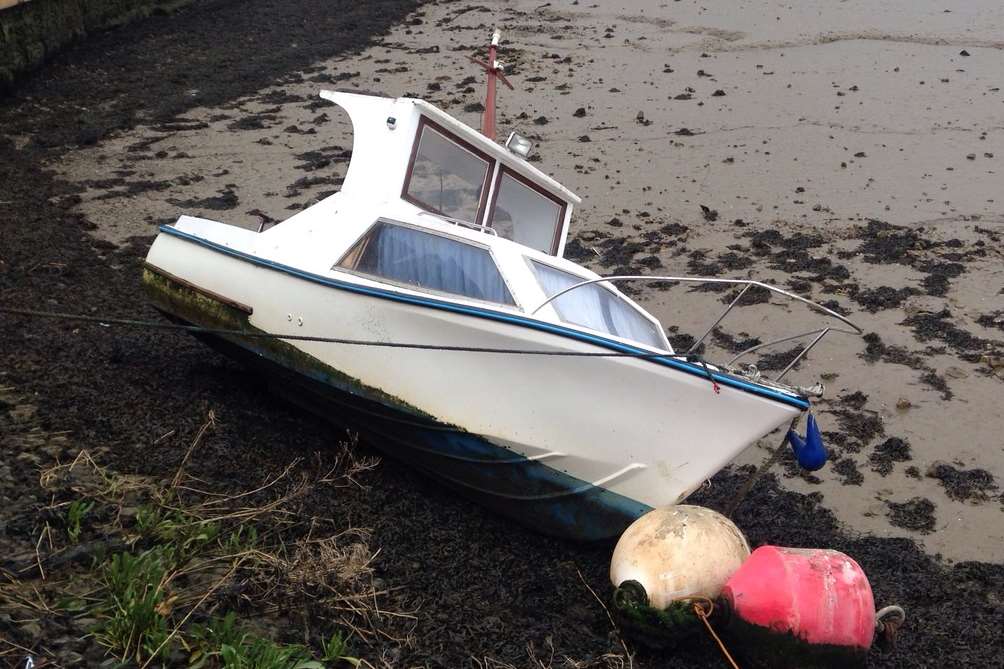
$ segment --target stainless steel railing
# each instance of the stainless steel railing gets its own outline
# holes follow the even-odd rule
[[[802,349],[785,367],[773,381],[779,381],[817,344],[830,332],[836,332],[861,336],[865,334],[863,330],[842,315],[822,305],[772,285],[752,280],[693,277],[628,275],[619,275],[586,280],[568,287],[548,297],[532,311],[530,315],[535,315],[539,310],[563,295],[584,286],[599,283],[623,281],[674,282],[691,283],[743,285],[742,289],[716,319],[690,347],[686,353],[692,353],[706,340],[730,313],[750,288],[757,287],[802,303],[849,327],[853,330],[843,329],[839,327],[827,326],[801,333],[776,339],[747,348],[736,355],[725,366],[730,367],[741,358],[758,350],[786,342],[814,336],[811,342]]]

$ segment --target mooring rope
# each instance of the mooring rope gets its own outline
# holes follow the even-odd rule
[[[693,608],[696,615],[704,624],[711,637],[716,641],[722,653],[733,669],[740,669],[736,662],[712,627],[708,618],[714,610],[714,605],[710,599],[699,598],[707,602],[708,610],[703,609],[701,604],[695,601],[693,604]]]
[[[783,453],[788,442],[788,432],[795,429],[802,414],[798,414],[791,422],[788,429],[784,434],[781,442],[768,458],[762,463],[755,473],[750,476],[739,489],[729,504],[723,512],[725,516],[731,519],[739,506],[745,499],[756,482],[776,463]]]
[[[695,614],[703,623],[710,635],[717,643],[722,653],[733,669],[740,669],[738,665],[729,652],[720,638],[711,626],[709,618],[714,613],[715,607],[714,599],[704,595],[689,595],[673,598],[668,606],[681,603],[685,605],[690,603]]]
[[[564,351],[533,349],[522,349],[378,341],[316,336],[310,335],[280,334],[208,327],[142,320],[93,316],[58,312],[52,312],[0,306],[0,313],[41,318],[95,323],[101,325],[117,325],[153,329],[183,331],[191,333],[234,336],[246,338],[317,342],[369,347],[402,348],[422,350],[567,357],[630,358],[650,359],[661,358],[674,358],[701,365],[710,380],[717,386],[710,369],[702,356],[694,354],[669,353]]]

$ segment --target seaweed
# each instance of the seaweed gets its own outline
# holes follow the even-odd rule
[[[975,502],[988,500],[991,492],[1000,489],[993,475],[986,470],[978,468],[970,469],[960,469],[946,462],[936,461],[930,465],[927,471],[927,477],[939,480],[949,498],[958,501],[971,501]]]
[[[887,514],[892,525],[926,534],[933,532],[936,524],[935,509],[935,504],[926,498],[915,497],[905,502],[899,503],[887,501]]]
[[[884,476],[892,472],[894,462],[904,462],[912,460],[911,449],[909,443],[899,437],[890,437],[880,444],[876,445],[869,458],[872,470]]]

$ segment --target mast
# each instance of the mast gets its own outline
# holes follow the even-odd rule
[[[487,91],[482,118],[481,133],[492,140],[496,140],[496,79],[501,80],[511,91],[513,87],[503,73],[504,65],[496,59],[498,46],[501,38],[500,32],[497,28],[492,35],[487,62],[469,56],[470,60],[481,67],[487,74]]]

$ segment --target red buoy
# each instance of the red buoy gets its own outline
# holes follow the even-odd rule
[[[838,551],[815,549],[799,549],[763,546],[756,549],[727,582],[722,591],[721,600],[729,615],[727,630],[740,646],[756,656],[756,664],[773,667],[839,666],[862,661],[872,643],[875,632],[875,611],[872,590],[864,572],[854,560]]]

